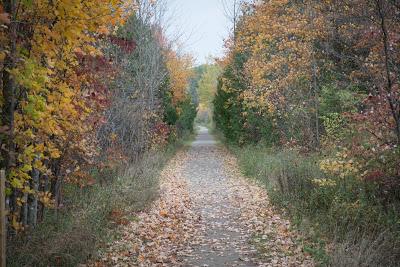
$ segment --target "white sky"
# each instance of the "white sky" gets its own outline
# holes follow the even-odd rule
[[[176,36],[176,32],[182,34],[180,39],[183,43],[185,51],[190,52],[195,58],[197,63],[200,64],[205,63],[207,57],[210,55],[219,57],[223,55],[223,47],[224,41],[229,35],[231,24],[225,15],[222,0],[166,0],[169,7],[169,14],[170,20],[168,28],[168,35],[172,36]],[[234,0],[229,0],[226,2],[233,1]]]

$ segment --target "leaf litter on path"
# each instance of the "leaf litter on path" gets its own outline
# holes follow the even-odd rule
[[[236,160],[226,149],[213,145],[193,146],[190,150],[179,152],[164,169],[161,175],[160,196],[147,211],[136,214],[138,219],[121,227],[121,238],[111,243],[98,261],[90,266],[297,266],[315,266],[311,257],[302,251],[301,245],[297,242],[301,237],[298,233],[291,230],[289,221],[277,214],[269,202],[266,190],[242,176],[238,170]]]
[[[170,162],[161,173],[160,196],[158,200],[154,202],[149,210],[136,214],[137,219],[124,226],[119,230],[122,236],[117,240],[108,245],[107,249],[102,253],[101,257],[97,262],[89,264],[91,266],[179,266],[177,255],[179,251],[183,251],[182,246],[196,233],[192,226],[195,216],[191,210],[191,201],[187,189],[187,184],[183,177],[179,177],[182,168],[181,163],[185,161],[186,157],[184,152],[180,152]]]

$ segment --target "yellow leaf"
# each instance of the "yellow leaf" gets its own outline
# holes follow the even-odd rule
[[[167,211],[163,210],[160,210],[159,214],[164,217],[168,217],[168,215]]]
[[[60,156],[60,151],[58,149],[54,149],[50,151],[50,157],[54,159],[60,158],[61,154]]]

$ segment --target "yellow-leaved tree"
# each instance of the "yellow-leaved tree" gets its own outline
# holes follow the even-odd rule
[[[188,55],[178,55],[174,50],[169,50],[165,52],[166,56],[166,64],[168,71],[170,75],[170,80],[172,91],[172,96],[173,102],[176,106],[180,102],[184,101],[187,96],[187,92],[189,85],[189,80],[193,74],[192,65],[193,67],[193,59]]]
[[[101,54],[96,47],[97,39],[106,32],[112,32],[116,27],[124,22],[124,18],[128,15],[134,3],[120,0],[87,0],[26,1],[7,0],[2,1],[0,13],[4,12],[9,20],[0,20],[5,26],[0,31],[0,38],[2,42],[0,64],[3,72],[0,96],[1,114],[1,146],[2,150],[1,167],[6,169],[10,216],[10,221],[14,229],[18,231],[27,225],[36,225],[38,210],[44,206],[59,205],[61,198],[61,187],[65,179],[72,173],[86,163],[95,155],[96,151],[91,137],[92,125],[85,123],[91,112],[85,76],[76,74],[79,67],[78,53],[94,56]]]

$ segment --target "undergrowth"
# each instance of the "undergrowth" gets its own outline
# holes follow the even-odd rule
[[[349,178],[344,182],[340,182],[338,177],[328,177],[319,169],[319,163],[321,159],[319,155],[304,155],[292,150],[276,150],[258,145],[259,146],[230,147],[237,157],[241,169],[244,174],[261,182],[266,186],[273,204],[289,215],[295,227],[303,232],[309,240],[304,247],[304,251],[311,254],[321,266],[399,266],[400,258],[400,216],[394,205],[390,206],[385,206],[374,199],[371,190],[364,185],[358,180]],[[337,182],[321,186],[314,183],[315,179],[326,179]]]
[[[42,223],[33,230],[27,232],[10,241],[7,248],[7,266],[76,266],[96,256],[96,251],[116,237],[118,231],[112,231],[115,227],[135,219],[132,212],[142,210],[157,197],[159,181],[159,172],[165,164],[175,153],[179,149],[186,145],[193,136],[188,137],[170,145],[161,151],[148,152],[139,160],[122,171],[113,170],[105,174],[95,176],[97,182],[92,186],[81,188],[71,185],[66,185],[64,192],[64,207],[57,210],[47,210]]]

